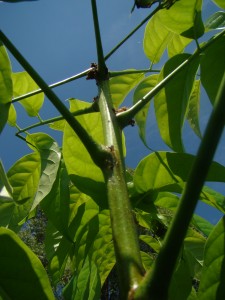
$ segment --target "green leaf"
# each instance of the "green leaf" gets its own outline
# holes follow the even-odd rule
[[[194,215],[193,217],[193,221],[192,221],[195,227],[206,236],[208,237],[211,232],[212,231],[214,227],[210,222],[203,218],[197,215]]]
[[[178,262],[175,270],[170,284],[169,291],[168,300],[186,300],[188,296],[191,292],[192,286],[192,278],[190,272],[190,270],[187,258],[186,259],[185,254],[183,254],[181,258],[178,259]]]
[[[182,52],[187,45],[192,40],[181,36],[175,32],[171,31],[165,26],[161,23],[159,14],[157,13],[151,18],[146,27],[144,37],[143,44],[145,55],[150,59],[153,64],[158,63],[167,47],[168,47],[168,51],[169,57],[171,57]]]
[[[193,86],[196,74],[199,64],[199,59],[197,58],[189,64],[174,78],[167,84],[165,88],[160,91],[155,97],[154,103],[156,116],[161,136],[165,143],[171,148],[175,151],[179,152],[183,152],[182,133],[182,129],[185,118],[188,102]],[[181,64],[191,56],[188,54],[179,54],[179,55],[172,57],[165,65],[160,73],[159,78],[159,82],[162,80]],[[174,90],[176,92],[174,95]]]
[[[134,184],[136,191],[140,194],[148,193],[151,191],[170,191],[180,193],[184,187],[185,182],[187,181],[190,170],[196,156],[184,153],[156,152],[149,155],[142,160],[137,167],[134,174]],[[206,189],[204,188],[201,194],[200,198],[207,203],[219,209],[223,212],[225,212],[225,204],[223,200],[216,194],[211,193],[210,189]],[[225,182],[225,167],[216,162],[213,162],[209,171],[206,181]]]
[[[198,299],[201,300],[215,299],[220,300],[224,299],[225,291],[224,279],[225,277],[225,250],[224,252],[225,246],[225,217],[223,217],[218,223],[213,230],[210,235],[207,241],[205,246],[204,257],[204,263],[202,272],[200,285],[198,293]]]
[[[114,107],[118,108],[120,104],[124,101],[125,98],[132,89],[144,78],[144,74],[142,73],[135,73],[133,74],[128,74],[116,76],[110,79],[110,87],[111,95]],[[134,69],[130,70],[131,71]]]
[[[137,87],[134,93],[133,100],[133,104],[134,104],[139,100],[143,98],[157,83],[158,75],[154,74],[156,75],[151,75],[144,79]],[[142,110],[135,115],[135,120],[139,128],[139,135],[145,146],[146,145],[147,147],[146,136],[146,125],[150,103],[149,101],[148,104],[146,104]]]
[[[220,7],[224,9],[225,9],[225,5],[224,0],[211,0],[218,5]]]
[[[75,133],[72,129],[67,123],[64,128],[63,143],[63,155],[68,173],[70,175],[71,179],[75,185],[80,190],[85,193],[102,201],[106,201],[106,192],[105,188],[103,175],[100,168],[95,165],[92,160],[88,152],[83,144]],[[101,118],[99,113],[93,113],[91,114],[78,116],[76,118],[93,138],[94,138],[96,142],[103,144],[104,139],[103,134]],[[77,101],[70,101],[71,106],[71,110],[75,110],[89,105],[88,103],[76,100]]]
[[[157,13],[160,21],[167,29],[178,34],[181,34],[189,38],[198,38],[204,34],[204,28],[201,17],[201,12],[202,0],[181,0],[183,1],[178,1],[171,7],[167,10],[165,9],[161,10]]]
[[[41,206],[45,213],[47,217],[52,223],[60,232],[66,236],[68,236],[69,217],[70,213],[70,190],[69,192],[70,179],[67,173],[65,166],[61,163],[56,179],[50,192],[41,203]]]
[[[13,195],[13,191],[12,186],[11,186],[4,169],[4,167],[0,159],[0,197],[2,200],[3,194],[3,188],[4,190],[5,196],[8,198],[13,200],[12,193]]]
[[[224,29],[225,27],[225,12],[221,11],[217,11],[206,20],[205,25],[205,30],[208,31],[213,30],[217,30]]]
[[[27,72],[21,72],[17,73],[12,73],[13,85],[13,96],[16,97],[20,96],[35,90],[39,89],[39,87]],[[24,99],[19,102],[25,109],[28,115],[32,117],[37,116],[37,115],[43,104],[44,100],[44,96],[43,92],[33,96],[26,99]]]
[[[69,299],[78,300],[96,300],[100,299],[101,290],[100,277],[99,277],[97,268],[94,262],[87,258],[83,266],[81,271],[78,276],[75,275],[72,279],[69,284],[64,291],[64,296],[65,300],[71,300]]]
[[[10,126],[15,127],[16,125],[17,114],[15,108],[13,104],[11,104],[10,107],[8,115],[8,119],[7,121]]]
[[[0,63],[1,61],[0,68],[0,103],[2,104],[6,104],[10,102],[11,102],[12,98],[13,89],[12,88],[12,83],[11,74],[12,76],[11,64],[7,53],[5,48],[1,42],[0,40]]]
[[[200,138],[202,137],[199,122],[199,117],[200,99],[200,93],[201,89],[200,80],[196,80],[189,100],[188,107],[187,115],[187,119],[191,127],[197,136]]]
[[[217,93],[224,73],[225,67],[225,37],[223,36],[222,38],[218,39],[209,47],[205,50],[201,58],[200,67],[201,65],[201,81],[203,86],[206,91],[209,98],[212,104],[214,104]]]
[[[39,203],[48,195],[51,190],[56,179],[61,157],[61,153],[60,149],[54,139],[48,135],[44,133],[36,133],[27,136],[27,141],[29,146],[30,146],[40,154],[41,162],[41,175],[37,192],[32,206],[31,211],[36,208]]]
[[[141,235],[140,234],[139,239],[142,241],[152,248],[156,253],[159,253],[160,249],[161,249],[161,245],[159,241],[151,236],[149,235]]]
[[[47,274],[39,259],[37,257],[18,237],[15,233],[8,229],[0,228],[0,245],[1,243],[0,252],[0,299],[8,299],[29,300],[31,299],[38,300],[42,299],[55,300]]]
[[[33,153],[23,157],[14,164],[10,169],[7,174],[9,182],[12,187],[13,191],[13,198],[15,202],[11,203],[5,203],[0,205],[0,226],[6,226],[16,231],[19,229],[18,223],[25,218],[28,214],[33,201],[34,196],[37,190],[39,180],[40,172],[40,158],[38,153]]]
[[[144,267],[146,271],[150,270],[154,262],[154,258],[152,256],[145,252],[141,251],[140,251],[142,262]]]
[[[10,105],[12,98],[13,88],[12,90],[11,68],[11,64],[7,53],[5,48],[1,42],[0,40],[0,133],[1,133],[7,121],[10,107]]]

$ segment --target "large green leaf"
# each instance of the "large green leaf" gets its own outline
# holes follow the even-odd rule
[[[125,98],[132,89],[144,78],[144,74],[142,73],[135,73],[133,74],[127,74],[116,76],[110,79],[110,87],[111,95],[114,107],[118,108],[120,104],[124,101]]]
[[[161,23],[159,14],[155,14],[150,20],[147,25],[145,29],[143,44],[145,55],[150,59],[153,64],[158,63],[167,47],[168,47],[168,53],[170,57],[171,57],[182,52],[183,50],[191,40],[181,36],[176,33],[171,31]]]
[[[197,215],[194,215],[193,218],[193,223],[196,228],[206,236],[208,237],[211,232],[212,231],[214,227],[210,222],[203,218]]]
[[[187,119],[191,127],[197,136],[200,138],[202,137],[200,129],[199,121],[199,117],[200,99],[200,91],[201,89],[200,80],[196,80],[194,84],[194,87],[189,100],[188,107],[187,115]]]
[[[39,87],[38,86],[30,76],[27,72],[20,72],[18,73],[12,73],[13,85],[13,97],[17,97],[30,92],[38,89]],[[20,103],[25,109],[29,116],[33,117],[37,115],[43,104],[44,98],[44,93],[40,93],[34,96],[21,100]]]
[[[224,299],[225,291],[224,279],[225,277],[225,217],[223,217],[215,227],[211,233],[209,237],[205,246],[204,257],[204,263],[202,272],[200,285],[198,293],[198,300],[204,300],[213,299],[222,300]]]
[[[52,223],[60,232],[66,236],[68,236],[68,231],[70,211],[70,190],[69,192],[70,179],[67,173],[65,166],[61,163],[56,179],[50,192],[41,203],[41,206],[45,213],[47,217]]]
[[[4,167],[0,159],[0,201],[1,203],[8,202],[13,202],[13,195],[12,197],[13,191],[12,186],[10,184],[7,176],[5,172]]]
[[[31,210],[35,209],[38,204],[48,195],[52,188],[57,176],[59,165],[60,165],[61,153],[60,149],[54,139],[48,135],[44,133],[36,133],[27,136],[27,141],[29,146],[40,154],[41,162],[41,175],[37,192]]]
[[[218,39],[209,47],[204,51],[204,55],[202,55],[201,60],[200,67],[201,65],[201,80],[202,84],[208,95],[212,104],[214,103],[224,72],[225,68],[225,37],[223,36],[222,38]]]
[[[220,7],[224,9],[225,9],[225,5],[224,0],[211,0],[214,2]]]
[[[149,155],[142,160],[137,167],[134,174],[134,185],[136,190],[139,194],[148,193],[151,191],[169,191],[176,192],[180,193],[184,187],[185,182],[187,181],[190,170],[196,156],[184,153],[156,152]],[[217,194],[213,194],[210,189],[203,189],[200,198],[205,202],[219,209],[223,212],[225,211],[225,204],[221,197],[217,198]],[[225,182],[225,167],[216,162],[213,162],[209,171],[206,181]]]
[[[154,103],[157,121],[159,128],[161,136],[164,141],[169,147],[178,152],[183,152],[182,133],[182,127],[184,122],[189,99],[193,86],[196,74],[199,64],[199,59],[197,58],[189,64],[174,78],[167,84],[165,88],[160,91],[155,97]],[[159,78],[159,82],[162,80],[187,59],[191,56],[188,54],[180,54],[171,58],[165,65],[160,73]]]
[[[4,46],[3,45],[0,40],[0,133],[1,133],[7,121],[8,117],[8,115],[12,98],[13,88],[12,90],[12,85],[11,72],[12,74],[11,68],[11,64],[7,53]]]
[[[201,12],[202,0],[184,0],[180,1],[177,1],[171,8],[167,10],[163,9],[158,12],[158,16],[161,23],[171,31],[189,38],[198,38],[203,35],[204,31],[204,26],[202,22],[201,16]]]
[[[83,192],[94,197],[105,201],[106,197],[106,192],[104,184],[104,180],[103,175],[99,167],[94,164],[88,152],[83,144],[79,138],[67,123],[64,128],[63,143],[63,155],[68,173],[76,186]],[[97,143],[103,143],[104,141],[101,118],[99,113],[93,113],[86,115],[82,115],[76,118],[93,138]],[[70,101],[71,107],[73,111],[82,107],[89,106],[88,103],[76,100],[77,101]]]
[[[9,299],[28,300],[32,299],[37,300],[55,300],[47,274],[39,259],[37,257],[18,237],[15,233],[8,229],[0,228],[0,245],[1,243],[0,252],[0,299]]]
[[[7,174],[9,182],[12,187],[13,191],[13,198],[15,202],[7,203],[1,203],[0,208],[0,225],[9,227],[15,231],[19,229],[18,223],[25,218],[28,214],[32,204],[38,185],[40,173],[40,157],[38,153],[33,153],[23,157],[14,164],[10,169]]]
[[[142,99],[157,83],[158,75],[150,75],[142,81],[141,82],[137,87],[134,93],[133,100],[134,105],[138,100]],[[147,146],[146,137],[146,125],[148,114],[149,107],[150,105],[150,101],[149,103],[145,105],[143,109],[135,115],[135,120],[139,128],[139,134],[144,144]]]

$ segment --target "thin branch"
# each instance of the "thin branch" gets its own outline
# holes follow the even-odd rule
[[[122,40],[105,56],[105,61],[109,59],[109,57],[121,47],[133,34],[149,20],[153,15],[161,9],[163,8],[163,4],[159,4],[155,9],[137,26]]]
[[[104,57],[102,44],[100,30],[99,25],[97,8],[96,4],[96,0],[91,0],[92,8],[92,12],[94,24],[95,34],[96,44],[98,60],[98,74],[99,76],[104,78],[107,72],[107,68],[105,63],[105,59]]]
[[[51,118],[46,120],[42,120],[42,121],[31,125],[25,128],[19,130],[18,133],[21,133],[32,129],[38,127],[48,124],[50,124],[58,121],[65,120],[63,116],[59,116],[57,117]],[[96,112],[97,110],[94,109],[93,105],[89,107],[84,109],[73,112],[70,113],[74,116],[77,116],[87,114]]]
[[[127,69],[129,70],[117,71],[109,71],[109,78],[115,77],[118,76],[131,74],[146,73],[159,73],[160,71],[161,70],[147,69],[134,70],[130,69],[131,70]]]
[[[131,108],[123,112],[117,114],[118,121],[119,121],[122,128],[128,125],[130,120],[133,119],[136,114],[149,102],[153,99],[156,94],[160,91],[190,63],[199,56],[211,45],[217,40],[221,38],[225,34],[225,30],[212,38],[205,44],[199,49],[180,65],[172,72],[166,77],[141,99],[134,104]]]
[[[225,73],[224,73],[211,116],[197,154],[195,161],[193,165],[186,185],[184,190],[176,213],[167,233],[162,247],[156,260],[156,262],[152,270],[148,273],[136,292],[134,299],[137,300],[142,300],[149,299],[150,294],[152,300],[164,300],[168,299],[168,291],[171,279],[177,260],[181,248],[189,225],[191,220],[209,169],[212,161],[224,128],[225,118],[224,110],[225,104]]]
[[[111,159],[111,156],[109,152],[102,148],[102,146],[96,143],[94,140],[82,126],[74,117],[68,109],[60,100],[57,96],[48,86],[45,82],[21,54],[17,49],[5,35],[1,30],[0,33],[0,39],[5,45],[8,49],[21,65],[33,79],[38,85],[48,98],[51,102],[65,119],[74,131],[78,136],[86,148],[96,165],[100,166],[104,163],[106,159]]]
[[[93,68],[90,68],[82,72],[71,77],[65,79],[61,81],[54,83],[50,85],[49,84],[49,88],[54,88],[67,83],[83,77],[87,75]],[[38,94],[44,92],[40,89],[38,89],[36,90],[23,95],[17,97],[12,100],[12,103],[17,102],[24,99]]]

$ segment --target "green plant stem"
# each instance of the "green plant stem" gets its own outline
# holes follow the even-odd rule
[[[170,282],[176,263],[180,251],[189,225],[193,215],[201,191],[216,150],[224,128],[225,118],[224,110],[225,104],[225,72],[224,74],[213,110],[206,129],[195,160],[193,165],[186,185],[184,190],[176,213],[173,221],[167,233],[161,250],[152,271],[147,274],[144,280],[138,288],[134,299],[149,299],[149,295],[151,295],[151,300],[164,300],[168,299],[168,291]]]
[[[45,94],[51,102],[61,114],[71,127],[78,136],[87,149],[93,160],[98,166],[102,166],[102,165],[106,159],[110,159],[108,151],[104,150],[101,145],[97,144],[81,125],[74,117],[68,109],[60,100],[57,96],[48,86],[45,82],[40,76],[26,60],[4,34],[1,30],[0,33],[0,39],[5,45],[8,49],[21,65],[33,79]]]
[[[151,12],[141,23],[137,26],[122,40],[105,56],[105,61],[109,59],[109,57],[121,47],[133,34],[149,20],[153,15],[161,9],[163,8],[163,5],[161,4],[157,6],[154,11]]]
[[[50,85],[49,84],[49,88],[54,88],[59,86],[70,82],[83,77],[87,75],[93,68],[90,68],[80,73],[70,77],[58,82],[54,83]],[[44,92],[40,89],[38,89],[36,90],[23,95],[17,97],[12,100],[12,103],[17,102],[24,99],[38,94]]]
[[[30,130],[34,128],[48,124],[50,124],[59,121],[64,120],[64,118],[63,116],[60,116],[52,118],[46,120],[42,120],[42,121],[31,125],[25,128],[19,130],[18,133],[21,133]],[[89,107],[84,109],[75,111],[70,113],[74,116],[78,116],[82,115],[96,112],[96,111],[93,107],[93,105]]]
[[[130,69],[131,70],[127,69],[129,70],[119,71],[109,71],[109,78],[115,77],[118,76],[131,74],[146,73],[159,73],[160,71],[161,70],[147,69],[134,70]]]
[[[131,108],[125,111],[118,114],[117,117],[120,124],[122,128],[128,125],[131,119],[133,119],[136,114],[158,93],[161,90],[175,77],[189,64],[195,59],[203,53],[209,47],[217,40],[221,38],[225,33],[225,30],[216,35],[211,39],[199,49],[180,65],[172,72],[159,83],[148,93],[141,99],[134,104]]]
[[[95,36],[97,52],[98,60],[98,75],[99,77],[104,79],[107,72],[107,68],[105,63],[105,59],[104,57],[102,44],[100,31],[98,17],[96,2],[96,0],[91,0],[92,8],[93,21],[94,21]]]
[[[102,118],[103,130],[105,141],[105,145],[108,146],[113,156],[113,165],[108,165],[108,168],[103,169],[105,180],[107,187],[109,207],[110,207],[111,220],[115,252],[117,263],[120,285],[121,299],[127,299],[129,291],[133,291],[142,279],[144,272],[141,261],[139,245],[131,207],[130,205],[125,175],[125,167],[122,146],[122,133],[118,125],[113,109],[108,79],[102,81],[98,82],[99,90],[99,107]]]

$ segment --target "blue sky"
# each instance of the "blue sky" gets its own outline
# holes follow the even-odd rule
[[[49,84],[71,76],[88,68],[92,62],[96,62],[96,53],[90,0],[79,1],[75,0],[40,0],[32,3],[24,2],[13,4],[0,2],[0,28],[11,40],[32,65]],[[133,0],[116,0],[112,1],[106,0],[97,0],[104,51],[105,55],[150,12],[147,10],[136,9],[132,15],[130,11],[133,4]],[[130,68],[149,68],[149,61],[143,54],[142,43],[144,26],[123,46],[106,62],[110,70],[120,70]],[[30,151],[26,144],[14,136],[15,129],[7,126],[0,137],[0,156],[7,170],[19,158]],[[54,90],[62,100],[72,97],[90,102],[97,93],[95,82],[82,79]],[[140,159],[150,152],[139,140],[137,127],[125,129],[127,145],[127,162],[128,166],[135,168]],[[154,116],[151,112],[149,120],[147,138],[151,148],[158,150],[168,150],[159,137]],[[196,153],[199,141],[189,129],[185,127],[186,142],[187,150],[192,153]],[[205,216],[215,223],[219,216],[215,210],[210,209],[204,205],[200,205],[198,211],[201,215]],[[59,115],[46,98],[44,109],[40,112],[43,119]],[[18,123],[21,127],[33,123],[38,120],[28,118],[21,107],[16,105],[19,112]],[[207,122],[211,107],[204,94],[204,105],[201,110],[202,122],[202,130]],[[210,0],[203,0],[203,18],[206,19],[216,8]],[[225,165],[225,158],[223,154],[225,149],[224,138],[216,155],[216,160]],[[10,56],[14,73],[23,70],[14,59]],[[225,187],[220,183],[212,186],[225,195]],[[60,141],[60,135],[54,131],[47,132]],[[131,94],[125,102],[128,107],[133,102]],[[38,131],[45,130],[39,127]]]

